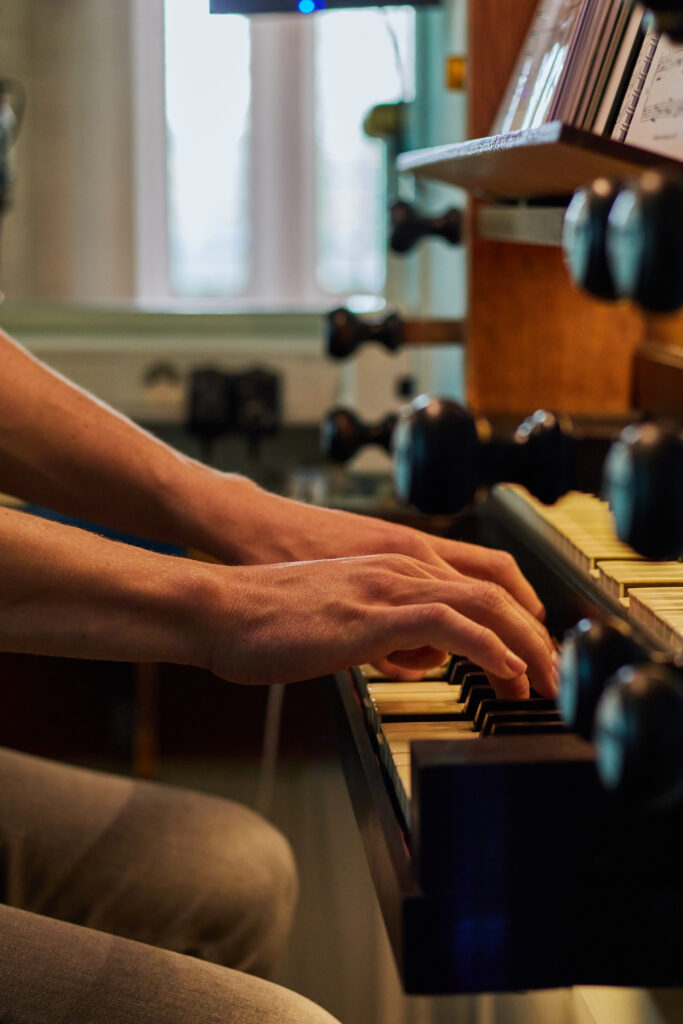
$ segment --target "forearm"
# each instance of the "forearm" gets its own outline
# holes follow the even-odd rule
[[[209,567],[190,560],[164,556],[12,510],[0,508],[0,650],[110,660],[143,661],[201,662],[201,653],[196,648],[196,638],[200,631],[202,610],[212,592]]]
[[[222,519],[240,516],[239,494],[255,488],[241,477],[217,473],[176,451],[48,368],[0,332],[0,357],[3,369],[0,387],[0,490],[66,513],[146,537],[200,547],[211,540],[211,530],[203,526],[214,490],[222,494]],[[238,537],[238,521],[227,523],[226,534]],[[234,483],[235,502],[230,501]]]

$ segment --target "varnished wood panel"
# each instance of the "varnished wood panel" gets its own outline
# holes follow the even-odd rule
[[[468,78],[468,133],[470,138],[479,138],[488,135],[506,86],[514,67],[538,0],[471,0],[469,7]]]
[[[542,405],[573,412],[619,412],[629,409],[632,398],[632,353],[644,334],[641,316],[629,307],[600,303],[581,294],[571,285],[559,250],[471,239],[469,249],[470,261],[467,354],[467,397],[474,409],[501,412],[527,412]],[[488,134],[536,7],[536,0],[471,0],[469,7],[470,52],[469,137],[474,140]],[[521,174],[536,175],[533,156],[527,154]],[[476,209],[469,223],[476,223]]]
[[[542,406],[564,411],[595,413],[621,412],[630,409],[632,394],[632,354],[642,336],[642,317],[629,305],[603,303],[582,294],[571,284],[559,249],[471,240],[470,314],[467,347],[467,399],[474,409],[495,412],[527,412]]]

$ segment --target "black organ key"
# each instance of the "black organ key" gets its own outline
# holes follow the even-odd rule
[[[460,697],[461,702],[466,703],[471,691],[474,686],[490,686],[488,678],[481,670],[471,670],[466,673],[461,684]]]
[[[482,701],[491,699],[495,699],[495,692],[491,685],[473,685],[463,705],[463,717],[473,721],[478,708]]]
[[[521,723],[513,723],[497,722],[492,725],[490,736],[523,736],[547,734],[551,734],[555,733],[559,734],[568,732],[567,728],[562,721],[546,722],[541,722],[535,723],[530,721]]]
[[[480,730],[482,737],[493,735],[495,726],[512,724],[516,725],[563,724],[560,714],[556,711],[541,711],[529,710],[527,711],[504,711],[498,712],[492,711],[485,715]]]
[[[515,713],[530,715],[536,713],[554,713],[560,718],[555,701],[549,698],[525,699],[515,699],[497,698],[482,701],[478,708],[473,721],[475,730],[483,729],[485,719],[488,714]]]
[[[475,671],[481,673],[482,671],[481,667],[476,665],[468,659],[454,656],[448,671],[448,682],[454,685],[462,685],[465,675],[469,672]]]

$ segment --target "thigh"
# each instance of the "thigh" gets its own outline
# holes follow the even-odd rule
[[[267,981],[171,952],[0,905],[0,1020],[13,1024],[179,1024],[336,1024],[331,1016],[311,1002]]]
[[[239,804],[179,789],[83,770],[0,749],[0,842],[5,864],[5,902],[13,906],[181,952],[190,953],[244,970],[267,974],[280,951],[288,932],[296,894],[296,874],[290,848],[283,836],[259,816]]]

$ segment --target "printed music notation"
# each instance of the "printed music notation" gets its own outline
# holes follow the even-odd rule
[[[651,85],[644,98],[643,108],[639,113],[640,121],[655,121],[670,117],[680,117],[683,113],[683,47],[677,52],[661,58],[651,76]],[[664,89],[670,95],[661,96]]]
[[[674,45],[664,34],[659,40],[656,51],[626,138],[629,144],[683,160],[683,45]]]

